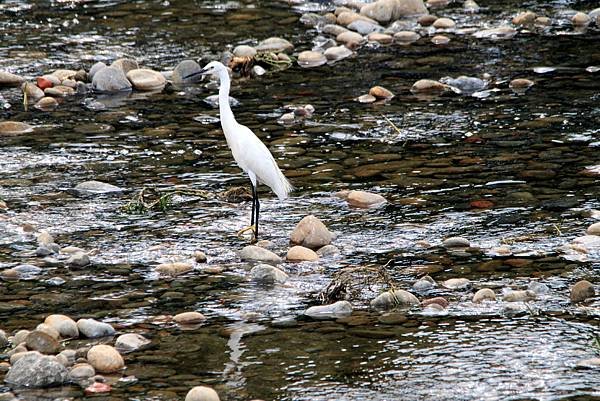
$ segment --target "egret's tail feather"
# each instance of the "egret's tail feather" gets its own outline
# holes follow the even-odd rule
[[[279,199],[283,200],[287,198],[290,192],[294,190],[293,186],[283,174],[280,170],[279,172],[279,178],[274,188],[272,189]]]

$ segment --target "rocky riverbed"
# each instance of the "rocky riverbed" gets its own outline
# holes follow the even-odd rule
[[[597,270],[600,265],[600,209],[598,185],[599,10],[588,3],[380,0],[376,2],[189,2],[176,1],[51,3],[50,7],[18,1],[0,5],[0,26],[6,34],[0,56],[0,380],[0,400],[84,399],[96,393],[111,399],[170,400],[323,400],[556,398],[566,396],[597,397],[599,360]],[[281,203],[261,188],[261,240],[256,245],[234,234],[249,221],[248,181],[235,165],[218,126],[214,81],[184,78],[214,58],[232,66],[232,103],[238,121],[251,127],[267,145],[296,189],[291,198]]]

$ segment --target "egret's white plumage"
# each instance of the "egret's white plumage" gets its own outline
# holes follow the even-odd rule
[[[285,199],[293,188],[281,171],[271,153],[256,135],[247,127],[238,123],[235,119],[229,104],[230,80],[228,70],[222,63],[214,61],[207,64],[202,70],[202,74],[212,74],[217,76],[220,82],[219,93],[219,106],[221,126],[234,158],[240,168],[248,174],[253,186],[253,217],[256,203],[256,219],[255,234],[258,230],[258,197],[256,190],[258,184],[263,183],[272,189],[280,200]]]

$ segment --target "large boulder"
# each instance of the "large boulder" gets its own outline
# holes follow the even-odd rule
[[[121,68],[111,66],[109,67],[103,68],[96,72],[92,80],[92,85],[93,89],[99,92],[112,93],[126,91],[131,91],[132,85]]]
[[[5,382],[11,386],[20,387],[41,388],[60,385],[67,381],[68,375],[67,369],[52,356],[45,356],[37,352],[29,352],[15,362],[8,373],[5,378]]]
[[[366,5],[362,7],[360,13],[365,16],[382,23],[387,23],[391,21],[394,21],[400,18],[409,16],[427,14],[428,12],[422,0],[380,0]]]

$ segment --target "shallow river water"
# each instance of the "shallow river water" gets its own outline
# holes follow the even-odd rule
[[[11,334],[20,329],[32,329],[51,313],[64,313],[74,318],[91,317],[113,324],[119,333],[137,332],[152,340],[152,347],[126,355],[123,375],[107,376],[114,388],[106,400],[181,400],[192,386],[206,384],[216,389],[222,400],[600,400],[600,370],[575,368],[579,360],[596,357],[600,299],[578,306],[569,303],[569,287],[581,278],[597,283],[600,254],[598,247],[584,254],[565,252],[563,248],[599,218],[600,72],[587,67],[600,66],[600,27],[576,30],[568,21],[575,10],[591,11],[597,2],[526,2],[526,8],[553,18],[553,26],[540,32],[521,29],[513,39],[493,41],[453,33],[449,45],[438,48],[427,37],[410,46],[364,46],[351,58],[309,70],[295,66],[256,78],[234,78],[231,95],[241,102],[233,112],[267,144],[296,189],[289,199],[279,202],[262,186],[261,231],[277,253],[285,256],[291,231],[302,217],[314,213],[337,235],[333,242],[342,252],[311,263],[281,265],[291,278],[285,285],[262,287],[247,280],[250,263],[240,261],[236,252],[248,243],[234,234],[250,220],[250,202],[226,202],[216,194],[236,186],[248,186],[247,179],[235,165],[216,119],[219,113],[201,100],[217,91],[202,85],[165,90],[161,93],[100,98],[92,94],[67,98],[54,112],[24,111],[18,88],[2,89],[0,95],[11,105],[0,111],[0,120],[24,121],[37,127],[33,133],[0,138],[0,196],[10,208],[0,215],[0,271],[26,262],[43,268],[41,275],[17,281],[0,279],[0,328]],[[126,56],[161,72],[188,58],[208,62],[237,44],[252,44],[275,34],[290,40],[298,51],[312,48],[319,32],[300,23],[301,14],[335,9],[331,2],[235,1],[7,1],[0,4],[0,68],[32,78],[59,68],[80,69]],[[446,311],[403,310],[394,322],[369,309],[369,301],[388,287],[380,283],[360,284],[350,299],[355,309],[350,318],[320,322],[301,315],[308,306],[316,305],[335,272],[346,267],[378,267],[385,266],[398,288],[408,289],[426,272],[437,281],[468,277],[473,287],[455,291],[438,286],[416,295],[421,299],[442,296],[451,301]],[[128,215],[121,207],[142,187],[175,187],[208,191],[216,196],[207,199],[177,198],[170,211]],[[417,79],[490,74],[489,96],[416,96],[409,90]],[[459,2],[434,13],[456,19],[460,28],[504,25],[525,6],[515,1],[482,1],[479,14],[465,14]],[[35,258],[36,239],[30,228],[52,232],[57,243],[92,250],[92,265],[75,271],[66,267],[63,260]],[[79,385],[41,391],[12,390],[0,383],[0,394],[13,391],[25,400],[87,399]],[[159,263],[191,259],[198,249],[208,254],[208,264],[196,264],[193,271],[173,279],[160,278],[152,269]],[[389,203],[376,209],[352,208],[335,194],[344,189],[364,189],[384,195]],[[501,301],[502,290],[527,288],[533,283],[544,283],[549,290],[527,304]],[[126,189],[118,195],[83,196],[71,189],[85,180],[100,180]],[[287,105],[314,105],[314,116],[285,126],[277,122]],[[375,85],[383,85],[396,95],[390,102],[366,105],[353,100]],[[167,317],[191,309],[208,317],[200,326],[181,328]],[[452,235],[470,239],[468,252],[448,252],[439,243]],[[499,301],[482,304],[470,302],[475,289],[494,288]],[[536,84],[524,94],[514,93],[507,84],[513,78],[530,78]],[[96,342],[80,340],[66,344],[70,349]],[[206,272],[205,267],[223,267],[221,274]]]

